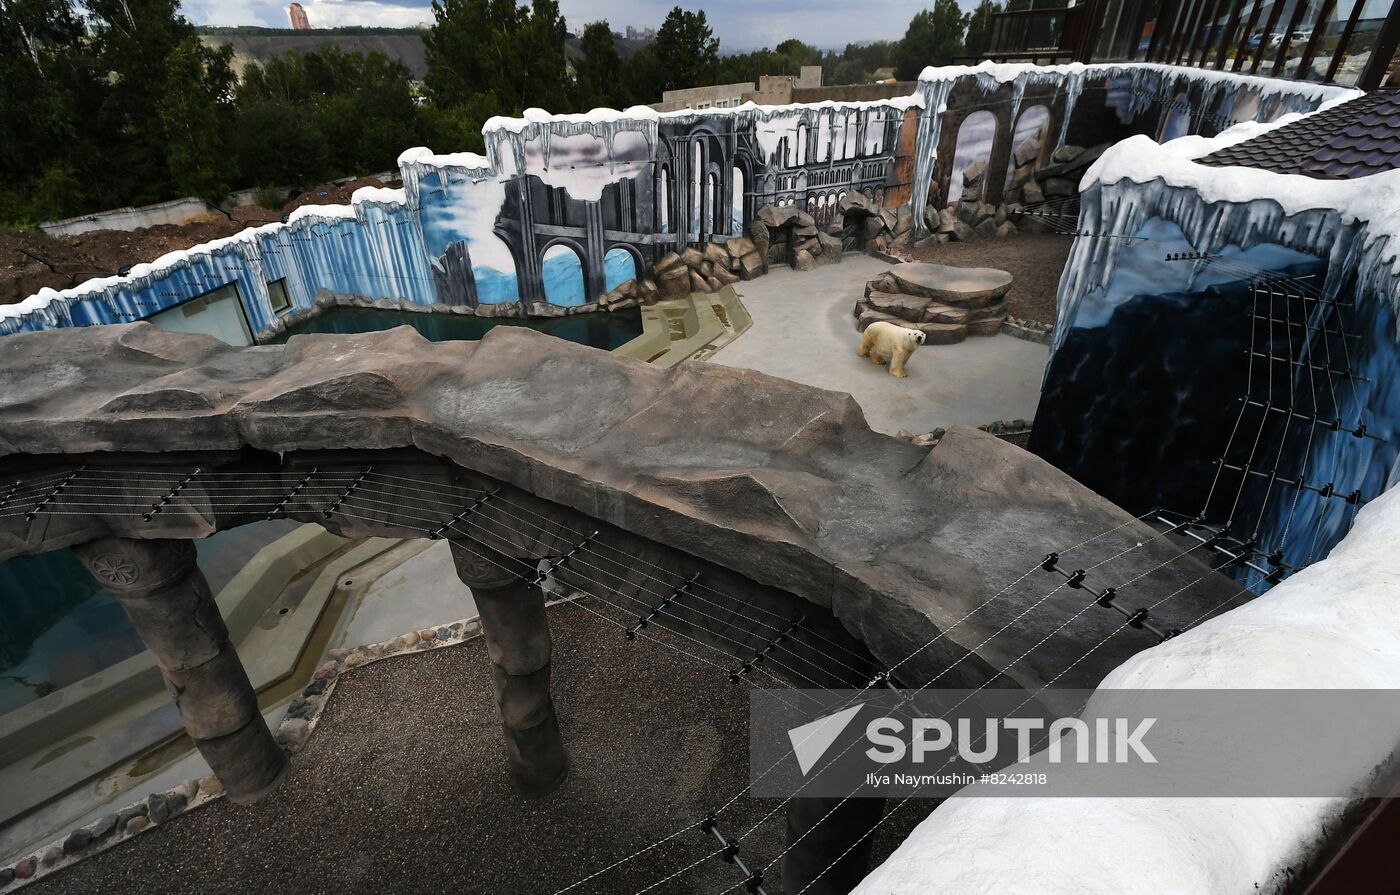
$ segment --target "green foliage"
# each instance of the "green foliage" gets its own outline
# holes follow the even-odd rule
[[[624,77],[624,64],[607,21],[588,23],[581,36],[580,47],[584,56],[575,63],[576,109],[583,110],[612,105],[621,108],[632,104],[629,85]]]
[[[638,55],[649,55],[654,65],[653,91],[658,95],[663,91],[713,83],[719,74],[719,40],[714,38],[703,10],[689,13],[677,5],[668,14],[657,34],[655,42]]]
[[[428,131],[426,117],[414,98],[409,70],[380,53],[346,53],[334,44],[308,54],[291,51],[262,65],[249,64],[235,93],[238,118],[233,137],[234,154],[245,182],[307,185],[328,179],[393,168],[400,151],[423,140]]]
[[[901,80],[915,80],[926,65],[948,65],[962,50],[963,38],[967,23],[967,15],[961,12],[955,0],[935,0],[933,9],[920,11],[912,19],[896,54],[896,75]]]
[[[254,196],[254,202],[260,207],[271,210],[275,210],[281,207],[286,198],[286,194],[281,188],[274,186],[263,186],[256,189]]]
[[[487,108],[500,115],[519,115],[525,108],[535,106],[562,110],[571,107],[572,85],[568,76],[564,52],[565,26],[556,0],[533,0],[531,7],[517,6],[513,0],[433,0],[435,22],[424,38],[429,66],[426,83],[434,104],[444,107]]]
[[[291,52],[233,76],[230,49],[207,47],[171,0],[0,0],[0,222],[23,223],[191,195],[217,200],[226,190],[255,184],[302,185],[393,168],[399,152],[413,145],[482,152],[482,124],[493,115],[517,115],[532,105],[560,112],[658,101],[665,90],[756,80],[763,75],[798,75],[802,66],[821,65],[826,84],[867,83],[876,69],[895,64],[900,79],[913,79],[926,64],[944,64],[963,51],[981,52],[1000,0],[983,0],[970,16],[960,12],[956,0],[940,0],[914,17],[902,41],[849,45],[841,52],[822,52],[794,38],[773,48],[724,57],[703,11],[670,10],[652,43],[624,59],[606,21],[584,28],[572,77],[565,54],[565,26],[557,0],[433,0],[434,25],[423,35],[429,67],[422,89],[403,65],[379,53],[346,53],[334,44],[310,53]],[[380,33],[386,30],[346,28],[335,33]],[[281,203],[260,192],[259,202]]]

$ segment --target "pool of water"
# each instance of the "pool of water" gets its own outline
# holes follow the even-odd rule
[[[611,351],[642,334],[643,329],[640,311],[636,310],[586,314],[557,318],[488,318],[449,314],[395,311],[369,308],[334,307],[319,316],[292,324],[277,341],[284,341],[292,335],[311,333],[331,333],[350,334],[385,330],[404,325],[410,325],[431,341],[478,340],[495,326],[522,326],[580,344]]]
[[[101,587],[70,550],[60,550],[38,555],[18,557],[0,564],[0,716],[140,653],[145,648],[116,599]],[[216,595],[261,548],[297,527],[299,523],[279,520],[240,527],[196,542],[199,564]]]

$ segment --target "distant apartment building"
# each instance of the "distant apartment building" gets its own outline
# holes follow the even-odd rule
[[[794,89],[813,89],[822,87],[822,68],[818,65],[801,67],[799,75],[761,76],[757,87],[751,82],[744,82],[665,91],[661,102],[652,104],[653,109],[663,112],[690,109],[699,110],[736,107],[750,101],[763,105],[775,105],[791,103]]]
[[[291,26],[293,30],[311,30],[311,26],[306,11],[300,3],[294,2],[290,4],[288,11]]]
[[[656,37],[656,29],[651,27],[639,28],[630,25],[625,27],[625,37],[630,40],[643,41],[647,42],[654,41]]]

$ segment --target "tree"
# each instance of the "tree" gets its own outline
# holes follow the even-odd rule
[[[607,20],[587,24],[581,36],[580,48],[584,55],[575,64],[576,109],[583,111],[598,107],[611,106],[621,109],[631,104],[631,96],[623,76],[624,64],[616,46],[613,34]]]
[[[913,17],[896,54],[896,75],[901,80],[915,80],[926,65],[948,65],[961,50],[967,16],[961,12],[955,0],[936,0],[933,9],[921,11]]]
[[[433,0],[435,22],[424,38],[429,69],[425,81],[434,102],[444,107],[461,106],[496,114],[518,114],[531,105],[557,110],[568,107],[571,90],[564,53],[565,25],[556,0],[533,0],[532,7],[517,6],[513,0]]]
[[[326,179],[392,168],[399,153],[407,146],[422,142],[428,133],[426,117],[414,100],[409,69],[381,53],[348,53],[331,44],[309,54],[290,51],[261,65],[249,65],[237,90],[239,122],[234,142],[244,180],[261,185],[307,184]]]
[[[966,28],[965,51],[966,55],[979,58],[986,52],[989,46],[994,16],[1002,11],[1002,4],[996,0],[981,0],[976,8],[969,14]]]
[[[170,182],[178,194],[199,196],[216,203],[227,192],[233,172],[226,163],[225,148],[233,117],[231,89],[234,81],[231,65],[232,47],[208,48],[194,36],[184,38],[167,57],[161,94],[156,109],[164,136]]]
[[[84,54],[85,34],[80,20],[66,0],[0,0],[0,223],[33,222],[48,217],[65,217],[85,210],[79,171],[94,155],[81,125],[95,114],[99,84]]]
[[[655,62],[655,73],[659,79],[653,92],[698,86],[710,83],[719,70],[719,40],[714,38],[704,11],[686,12],[676,5],[668,14],[657,34],[655,42],[649,47]]]

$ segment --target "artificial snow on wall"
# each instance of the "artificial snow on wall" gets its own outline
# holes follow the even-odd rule
[[[987,785],[975,785],[940,805],[881,866],[858,885],[854,895],[902,895],[996,893],[1000,895],[1162,895],[1267,895],[1289,889],[1356,798],[997,798],[985,796]],[[1400,572],[1395,532],[1400,531],[1400,493],[1390,492],[1362,510],[1351,533],[1324,560],[1283,582],[1265,597],[1217,617],[1165,643],[1138,654],[1104,679],[1099,690],[1236,689],[1400,689]],[[1368,791],[1375,770],[1395,758],[1393,740],[1360,755],[1350,767],[1357,797]],[[1093,764],[1063,767],[1064,775],[1093,775]],[[1249,761],[1249,755],[1216,755],[1215,762]]]
[[[1346,533],[1358,509],[1395,483],[1400,452],[1400,381],[1392,374],[1400,357],[1397,311],[1400,307],[1400,171],[1339,182],[1251,169],[1207,167],[1193,160],[1268,129],[1244,124],[1213,139],[1186,137],[1163,144],[1138,136],[1113,147],[1083,176],[1079,230],[1060,283],[1055,339],[1030,448],[1133,512],[1162,507],[1191,516],[1197,513],[1290,568],[1301,568],[1325,553]],[[1259,573],[1238,566],[1232,572],[1262,589]]]
[[[646,107],[557,116],[532,108],[520,118],[491,118],[483,128],[487,155],[410,149],[399,158],[404,190],[365,189],[348,206],[302,207],[284,224],[272,224],[136,266],[124,277],[99,278],[65,290],[44,289],[17,305],[0,307],[0,334],[39,328],[139,320],[229,285],[235,286],[250,333],[263,333],[285,310],[310,308],[319,289],[428,304],[468,305],[517,303],[522,315],[547,305],[577,306],[592,302],[623,278],[644,273],[666,251],[742,232],[761,205],[796,205],[816,215],[827,214],[848,191],[858,190],[877,205],[924,207],[936,157],[940,123],[949,93],[959,84],[977,84],[989,95],[1008,83],[1015,106],[1029,85],[1052,85],[1065,108],[1056,134],[1062,142],[1085,82],[1111,77],[1121,84],[1109,100],[1133,117],[1166,93],[1191,83],[1225,93],[1239,88],[1256,95],[1250,114],[1264,120],[1289,110],[1304,110],[1344,93],[1336,88],[1150,65],[1034,67],[988,65],[925,70],[913,95],[877,102],[804,104],[658,113]],[[274,310],[269,286],[290,298],[290,307]],[[911,141],[902,136],[906,125],[918,128]],[[913,215],[915,229],[924,229],[923,215]]]

